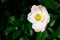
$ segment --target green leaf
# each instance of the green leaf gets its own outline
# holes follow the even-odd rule
[[[41,32],[37,33],[36,40],[45,40],[47,32],[45,31],[46,32]]]
[[[52,28],[48,28],[48,29],[50,32],[51,33],[50,36],[52,39],[55,38],[56,38],[56,34],[54,30]]]
[[[21,32],[22,31],[19,30],[15,31],[12,35],[13,39],[16,39],[16,36],[17,38],[20,34]]]
[[[54,15],[50,14],[50,21],[49,26],[52,27],[53,27],[55,23],[58,16],[56,15]]]
[[[9,26],[11,27],[7,27],[4,31],[3,33],[6,35],[16,29],[14,28],[16,27]]]
[[[60,39],[60,24],[56,30],[56,34],[58,38],[59,37]]]
[[[25,31],[25,28],[24,23],[21,28],[22,31]]]
[[[51,35],[48,33],[47,32],[47,37],[48,39],[52,39]]]
[[[24,40],[29,40],[27,36],[24,36]]]
[[[20,19],[20,21],[24,21],[26,16],[24,15],[26,14],[21,14]]]
[[[29,30],[32,29],[32,24],[31,23],[27,23],[27,26]]]
[[[51,19],[55,19],[59,16],[55,15],[54,15],[51,13],[49,14]]]
[[[54,0],[38,0],[38,2],[43,4],[45,6],[49,8],[56,9],[57,7],[57,6]]]
[[[30,30],[30,36],[34,35],[33,34],[33,30]]]
[[[49,24],[50,27],[53,27],[56,21],[55,19],[52,19]]]
[[[11,16],[8,21],[10,23],[14,25],[15,27],[16,23],[15,20],[15,16]]]
[[[11,16],[10,19],[11,21],[15,21],[15,16]]]

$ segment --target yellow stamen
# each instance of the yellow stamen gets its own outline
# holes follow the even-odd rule
[[[36,21],[43,21],[45,19],[43,15],[41,14],[39,14],[37,13],[34,18],[35,18]]]
[[[36,14],[35,17],[36,22],[37,21],[41,20],[41,15],[40,14]]]

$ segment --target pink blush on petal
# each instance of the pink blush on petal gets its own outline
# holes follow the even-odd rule
[[[42,13],[43,9],[43,6],[39,5],[38,7],[41,11]]]

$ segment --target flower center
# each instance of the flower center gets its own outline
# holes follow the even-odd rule
[[[41,14],[36,14],[35,17],[34,17],[36,21],[42,21],[46,18]]]
[[[40,14],[36,14],[35,17],[36,22],[37,21],[41,20],[41,15]]]

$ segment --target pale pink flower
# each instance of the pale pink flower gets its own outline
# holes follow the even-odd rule
[[[28,15],[27,20],[32,23],[32,27],[35,31],[36,32],[40,32],[41,30],[41,32],[45,31],[45,29],[50,20],[50,17],[47,10],[44,6],[40,5],[36,6],[37,5],[33,5],[31,9],[31,11]]]

